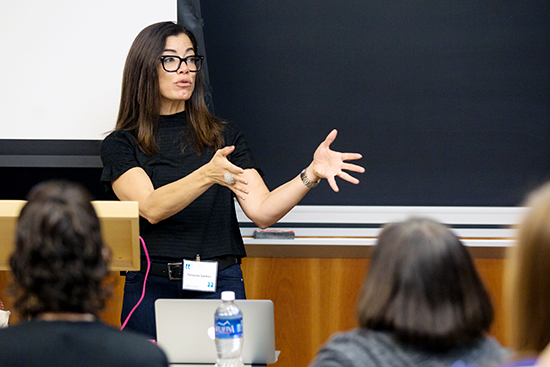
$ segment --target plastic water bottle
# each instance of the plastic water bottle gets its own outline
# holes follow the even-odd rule
[[[243,341],[243,320],[242,313],[236,304],[234,303],[235,295],[233,291],[224,291],[221,295],[222,303],[217,309],[214,316],[215,322],[215,341],[217,353],[217,360],[216,367],[243,367],[244,365],[241,357]]]

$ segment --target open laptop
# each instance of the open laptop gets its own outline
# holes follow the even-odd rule
[[[215,363],[217,357],[214,339],[214,314],[217,307],[221,304],[221,300],[181,299],[158,299],[155,303],[155,310],[157,337],[157,343],[164,350],[170,363],[189,364],[195,364],[200,363],[211,364]],[[276,362],[279,352],[275,352],[274,313],[272,300],[234,300],[243,313],[243,344],[242,357],[244,364],[272,364]]]

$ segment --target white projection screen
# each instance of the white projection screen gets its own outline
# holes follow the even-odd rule
[[[122,73],[126,56],[133,39],[145,26],[160,21],[177,20],[177,0],[99,0],[90,1],[58,0],[30,0],[25,1],[4,1],[0,7],[0,118],[0,139],[45,140],[101,140],[114,126],[119,104]]]

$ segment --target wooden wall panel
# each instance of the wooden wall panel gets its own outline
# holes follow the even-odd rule
[[[281,351],[280,359],[274,366],[281,367],[305,367],[313,358],[317,350],[334,332],[347,330],[356,326],[355,315],[355,308],[357,297],[369,263],[369,259],[289,258],[245,258],[242,265],[245,278],[245,283],[248,299],[272,299],[275,307],[276,337],[276,348]],[[505,327],[502,312],[502,279],[504,260],[498,259],[476,259],[476,265],[491,295],[495,309],[495,322],[490,333],[503,343]],[[115,287],[113,296],[101,316],[102,320],[119,328],[124,278],[112,272],[112,283]],[[13,304],[6,293],[6,286],[11,278],[8,272],[0,272],[0,297],[9,308]],[[17,314],[11,320],[17,323]]]
[[[339,330],[346,330],[355,326],[355,310],[356,298],[365,274],[368,259],[314,259],[292,258],[247,258],[242,261],[248,298],[265,298],[273,300],[275,309],[276,337],[276,348],[282,351],[277,366],[304,366],[312,357],[320,345],[327,340],[332,333]]]
[[[504,345],[506,341],[506,326],[503,308],[504,304],[503,295],[503,279],[506,260],[502,259],[475,259],[476,267],[491,297],[495,314],[495,319],[489,333]]]
[[[121,325],[120,316],[122,308],[122,300],[123,296],[124,286],[125,277],[121,276],[119,272],[111,272],[108,281],[108,285],[112,286],[112,295],[107,303],[105,308],[99,317],[105,322],[116,327],[120,327]]]
[[[119,272],[111,272],[108,279],[108,284],[112,285],[113,289],[112,296],[108,301],[105,308],[101,314],[100,317],[103,321],[116,327],[120,327],[120,315],[122,304],[122,299],[124,283],[124,278],[119,276]],[[4,302],[5,308],[11,311],[10,322],[12,324],[18,323],[20,319],[19,315],[13,311],[13,299],[10,293],[9,287],[12,282],[12,277],[10,272],[6,271],[0,271],[0,299]]]

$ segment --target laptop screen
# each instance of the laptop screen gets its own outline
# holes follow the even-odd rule
[[[217,358],[215,344],[213,339],[214,315],[216,308],[221,304],[221,300],[179,299],[158,299],[155,303],[155,311],[157,335],[157,343],[165,352],[170,363],[215,363]],[[245,364],[272,364],[276,362],[278,355],[275,350],[274,315],[273,302],[269,300],[234,300],[243,313],[243,342],[242,359]]]

